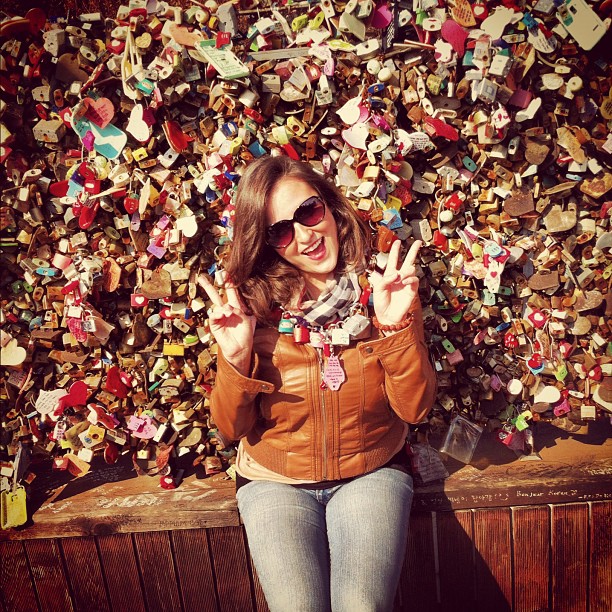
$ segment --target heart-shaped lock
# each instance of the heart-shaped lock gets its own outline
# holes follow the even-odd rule
[[[188,147],[190,142],[194,140],[194,138],[184,133],[180,125],[175,120],[168,120],[163,123],[163,130],[167,140],[173,150],[178,153],[185,151]]]
[[[542,358],[540,354],[538,353],[534,353],[530,358],[527,363],[530,368],[539,368],[542,364]]]
[[[85,114],[85,117],[100,128],[106,127],[114,117],[115,111],[113,104],[110,99],[103,97],[97,99],[85,98],[84,102],[87,107]]]
[[[150,135],[150,128],[148,124],[144,119],[144,107],[140,104],[136,104],[132,109],[130,113],[130,117],[127,125],[125,129],[130,134],[137,140],[140,142],[148,142]],[[132,211],[127,211],[131,214]]]
[[[369,130],[366,124],[362,123],[358,123],[347,129],[342,131],[342,137],[346,144],[354,148],[361,150],[367,150],[367,141],[369,134]]]
[[[465,50],[465,42],[469,33],[457,23],[455,21],[446,19],[441,28],[441,35],[444,40],[452,46],[452,48],[459,57],[463,57]]]
[[[534,353],[527,362],[528,367],[533,374],[538,374],[542,372],[544,368],[543,360],[539,353]]]
[[[35,406],[36,409],[40,414],[45,415],[54,413],[59,404],[59,400],[66,395],[66,391],[63,389],[55,389],[57,390],[49,391],[41,390],[36,401]]]
[[[90,75],[79,67],[80,66],[77,53],[64,53],[57,59],[55,76],[58,80],[68,84],[77,81],[82,83],[86,82]]]
[[[56,414],[61,415],[67,407],[82,406],[86,404],[89,393],[89,389],[84,381],[77,381],[72,384],[67,394],[60,398],[57,406]]]
[[[7,342],[0,347],[0,365],[9,367],[13,366],[17,366],[21,364],[25,361],[27,354],[26,348],[20,347],[16,338],[9,338]]]
[[[122,399],[126,398],[128,393],[128,388],[121,379],[121,373],[119,367],[113,365],[108,371],[105,385],[105,389]]]
[[[154,437],[157,432],[157,428],[151,417],[147,416],[137,417],[133,414],[128,423],[128,427],[129,428],[133,437],[143,439],[150,439]]]
[[[520,345],[519,344],[517,336],[513,333],[509,331],[505,333],[504,338],[504,346],[507,348],[512,348],[512,349],[516,348]]]
[[[71,317],[67,319],[67,324],[70,331],[75,338],[79,342],[86,342],[88,338],[88,334],[83,328],[83,323],[82,319],[75,317]]]

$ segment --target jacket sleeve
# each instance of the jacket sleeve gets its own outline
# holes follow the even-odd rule
[[[428,414],[434,402],[437,392],[437,381],[424,340],[422,310],[419,301],[415,299],[415,304],[411,309],[414,319],[409,327],[391,335],[363,344],[361,349],[365,357],[376,357],[385,371],[385,387],[391,408],[404,421],[410,423],[418,423]]]
[[[229,440],[237,440],[245,436],[253,427],[258,417],[257,399],[258,393],[272,393],[274,389],[273,385],[268,382],[256,379],[255,376],[258,369],[258,359],[255,353],[250,378],[240,374],[223,356],[221,351],[219,351],[217,363],[217,373],[214,387],[210,399],[210,406],[211,414],[216,425],[224,437]]]

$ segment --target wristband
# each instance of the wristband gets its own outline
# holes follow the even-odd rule
[[[372,318],[372,323],[378,330],[383,331],[399,331],[408,327],[412,323],[414,316],[411,312],[401,321],[395,324],[384,325],[380,323],[375,315]]]

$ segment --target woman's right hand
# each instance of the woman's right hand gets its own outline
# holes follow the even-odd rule
[[[226,286],[227,302],[224,302],[219,292],[204,274],[200,274],[197,278],[197,282],[206,292],[213,303],[213,306],[209,313],[209,322],[210,330],[219,346],[225,359],[243,375],[248,375],[250,367],[254,333],[256,322],[255,317],[247,314],[236,288],[230,285]]]

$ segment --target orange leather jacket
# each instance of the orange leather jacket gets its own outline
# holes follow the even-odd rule
[[[216,382],[211,397],[211,413],[218,428],[225,437],[234,440],[241,439],[246,451],[261,465],[288,477],[315,481],[334,480],[361,475],[387,463],[396,451],[406,433],[405,423],[416,423],[423,419],[432,406],[437,388],[435,376],[424,341],[420,303],[414,307],[414,320],[408,328],[386,337],[373,328],[372,338],[355,342],[338,353],[347,378],[337,392],[321,388],[321,366],[317,351],[308,345],[294,343],[293,338],[270,328],[256,328],[254,340],[254,356],[250,377],[243,376],[219,354]]]

